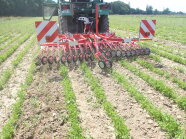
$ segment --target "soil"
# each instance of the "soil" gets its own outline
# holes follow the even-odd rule
[[[0,43],[0,48],[4,45],[5,45],[18,36],[22,36],[19,34],[15,35],[17,36],[14,35],[9,39],[4,42]],[[9,46],[14,46],[12,45],[16,44],[17,41],[15,41]],[[9,47],[8,45],[5,49],[10,48]],[[0,54],[1,53],[4,49],[2,50],[0,50]]]
[[[12,67],[12,61],[16,59],[15,58],[23,49],[33,38],[34,37],[36,36],[32,35],[28,40],[18,47],[18,49],[9,57],[8,58],[8,59],[3,62],[0,66],[0,77],[1,75],[1,74],[9,68]],[[36,45],[32,47],[38,47]]]
[[[59,71],[51,71],[53,70],[46,72],[37,72],[34,77],[34,81],[33,82],[26,92],[26,99],[24,103],[22,108],[23,112],[18,122],[17,127],[15,134],[15,139],[24,139],[43,138],[47,139],[52,138],[60,139],[63,138],[67,138],[68,136],[69,125],[68,120],[67,112],[65,108],[64,95],[63,96],[61,81],[62,79],[58,72]]]
[[[0,55],[4,53],[10,48],[17,44],[19,39],[21,38],[21,36],[18,40],[14,41],[11,45],[8,46],[4,49],[0,51]],[[23,41],[23,43],[24,43],[24,42]]]
[[[20,88],[20,87],[25,80],[26,75],[28,72],[28,68],[29,70],[30,64],[28,63],[32,63],[33,57],[36,54],[33,52],[36,52],[36,47],[32,47],[32,49],[30,49],[28,53],[24,56],[22,61],[20,62],[18,66],[13,73],[3,90],[0,91],[0,98],[1,96],[0,103],[0,131],[2,127],[3,126],[10,115],[11,113],[11,107],[16,101],[17,97],[17,93]],[[10,59],[6,60],[9,61],[9,60]],[[7,61],[6,64],[8,64]],[[7,65],[6,65],[7,67],[9,66]]]
[[[186,96],[186,91],[181,88],[175,83],[174,83],[167,79],[163,76],[157,74],[153,72],[148,69],[141,66],[136,62],[133,62],[132,64],[139,69],[145,73],[151,75],[154,79],[158,80],[162,80],[168,87],[173,89],[178,95],[179,93],[179,96]]]
[[[179,72],[176,68],[177,67],[171,67],[165,66],[167,65],[161,62],[155,62],[154,60],[147,57],[148,58],[145,58],[143,59],[151,63],[155,66],[156,65],[161,65],[161,70],[162,70],[168,73],[172,76],[177,78],[183,81],[186,81],[186,74],[182,73]]]
[[[165,112],[175,117],[177,121],[181,123],[183,126],[186,121],[186,113],[177,106],[174,102],[163,95],[159,92],[155,90],[151,87],[143,80],[139,77],[133,74],[133,73],[126,69],[120,66],[122,65],[119,64],[114,64],[114,69],[118,72],[124,75],[132,85],[134,85],[139,91],[140,92],[150,100],[152,104],[153,104],[159,108],[160,108],[162,112]]]
[[[170,68],[178,67],[182,67],[186,72],[186,65],[183,65],[179,63],[177,63],[173,61],[163,57],[161,57],[161,63],[162,63],[166,66]]]
[[[152,138],[157,139],[164,138],[166,135],[166,133],[160,129],[160,128],[156,122],[150,117],[146,111],[147,110],[142,109],[136,100],[130,96],[129,95],[109,74],[103,74],[103,72],[97,66],[93,71],[93,73],[99,80],[101,84],[101,85],[105,91],[108,101],[110,101],[113,105],[118,113],[122,116],[126,123],[126,124],[130,130],[130,136],[131,134],[132,138],[137,139],[141,138],[146,139]]]
[[[162,44],[174,47],[175,48],[176,47],[177,48],[181,48],[186,49],[186,45],[182,44],[181,43],[168,40],[164,40],[164,39],[163,39],[158,38],[154,40],[162,43]]]
[[[80,110],[80,117],[81,125],[83,129],[84,133],[83,133],[86,138],[103,139],[112,139],[116,138],[114,132],[114,127],[113,127],[110,119],[108,118],[100,104],[97,103],[94,94],[91,90],[90,86],[88,85],[86,81],[83,77],[82,71],[78,70],[76,71],[70,71],[69,73],[70,81],[71,79],[73,89],[75,93],[77,105],[78,105],[78,109]]]

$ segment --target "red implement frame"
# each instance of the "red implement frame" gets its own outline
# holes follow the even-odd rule
[[[92,54],[97,60],[102,61],[109,61],[110,56],[116,55],[119,56],[122,52],[130,50],[130,51],[137,50],[141,50],[140,46],[135,43],[136,41],[153,40],[150,38],[145,38],[141,39],[139,38],[125,39],[121,37],[116,36],[115,33],[108,32],[104,33],[99,33],[98,26],[99,20],[99,16],[98,9],[99,11],[99,6],[97,3],[96,7],[96,11],[95,15],[96,19],[96,33],[94,33],[90,32],[86,34],[67,34],[69,33],[63,34],[58,34],[59,41],[57,42],[50,42],[41,44],[42,48],[43,48],[40,54],[41,58],[44,62],[43,63],[47,61],[47,57],[51,64],[55,58],[59,60],[61,58],[62,61],[66,60],[69,61],[78,57],[79,57],[80,61],[83,58],[90,58]],[[63,56],[61,57],[61,51]]]

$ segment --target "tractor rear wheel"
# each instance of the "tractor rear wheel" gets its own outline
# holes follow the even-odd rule
[[[99,19],[99,31],[100,33],[104,33],[108,31],[109,29],[109,22],[108,15],[102,15]]]

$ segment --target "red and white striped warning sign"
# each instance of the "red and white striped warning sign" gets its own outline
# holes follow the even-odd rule
[[[140,27],[140,31],[139,38],[149,38],[153,39],[153,38],[155,35],[156,21],[157,20],[141,20]]]
[[[47,42],[57,42],[59,40],[58,35],[58,29],[56,21],[37,21],[35,22],[37,37],[38,43],[41,44]]]

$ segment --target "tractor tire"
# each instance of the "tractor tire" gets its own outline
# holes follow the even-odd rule
[[[99,31],[100,33],[104,33],[108,31],[109,29],[109,22],[108,15],[102,15],[99,19]]]
[[[68,17],[64,17],[66,16],[62,17],[61,25],[62,27],[61,26],[62,32],[63,33],[69,32],[68,31]]]

